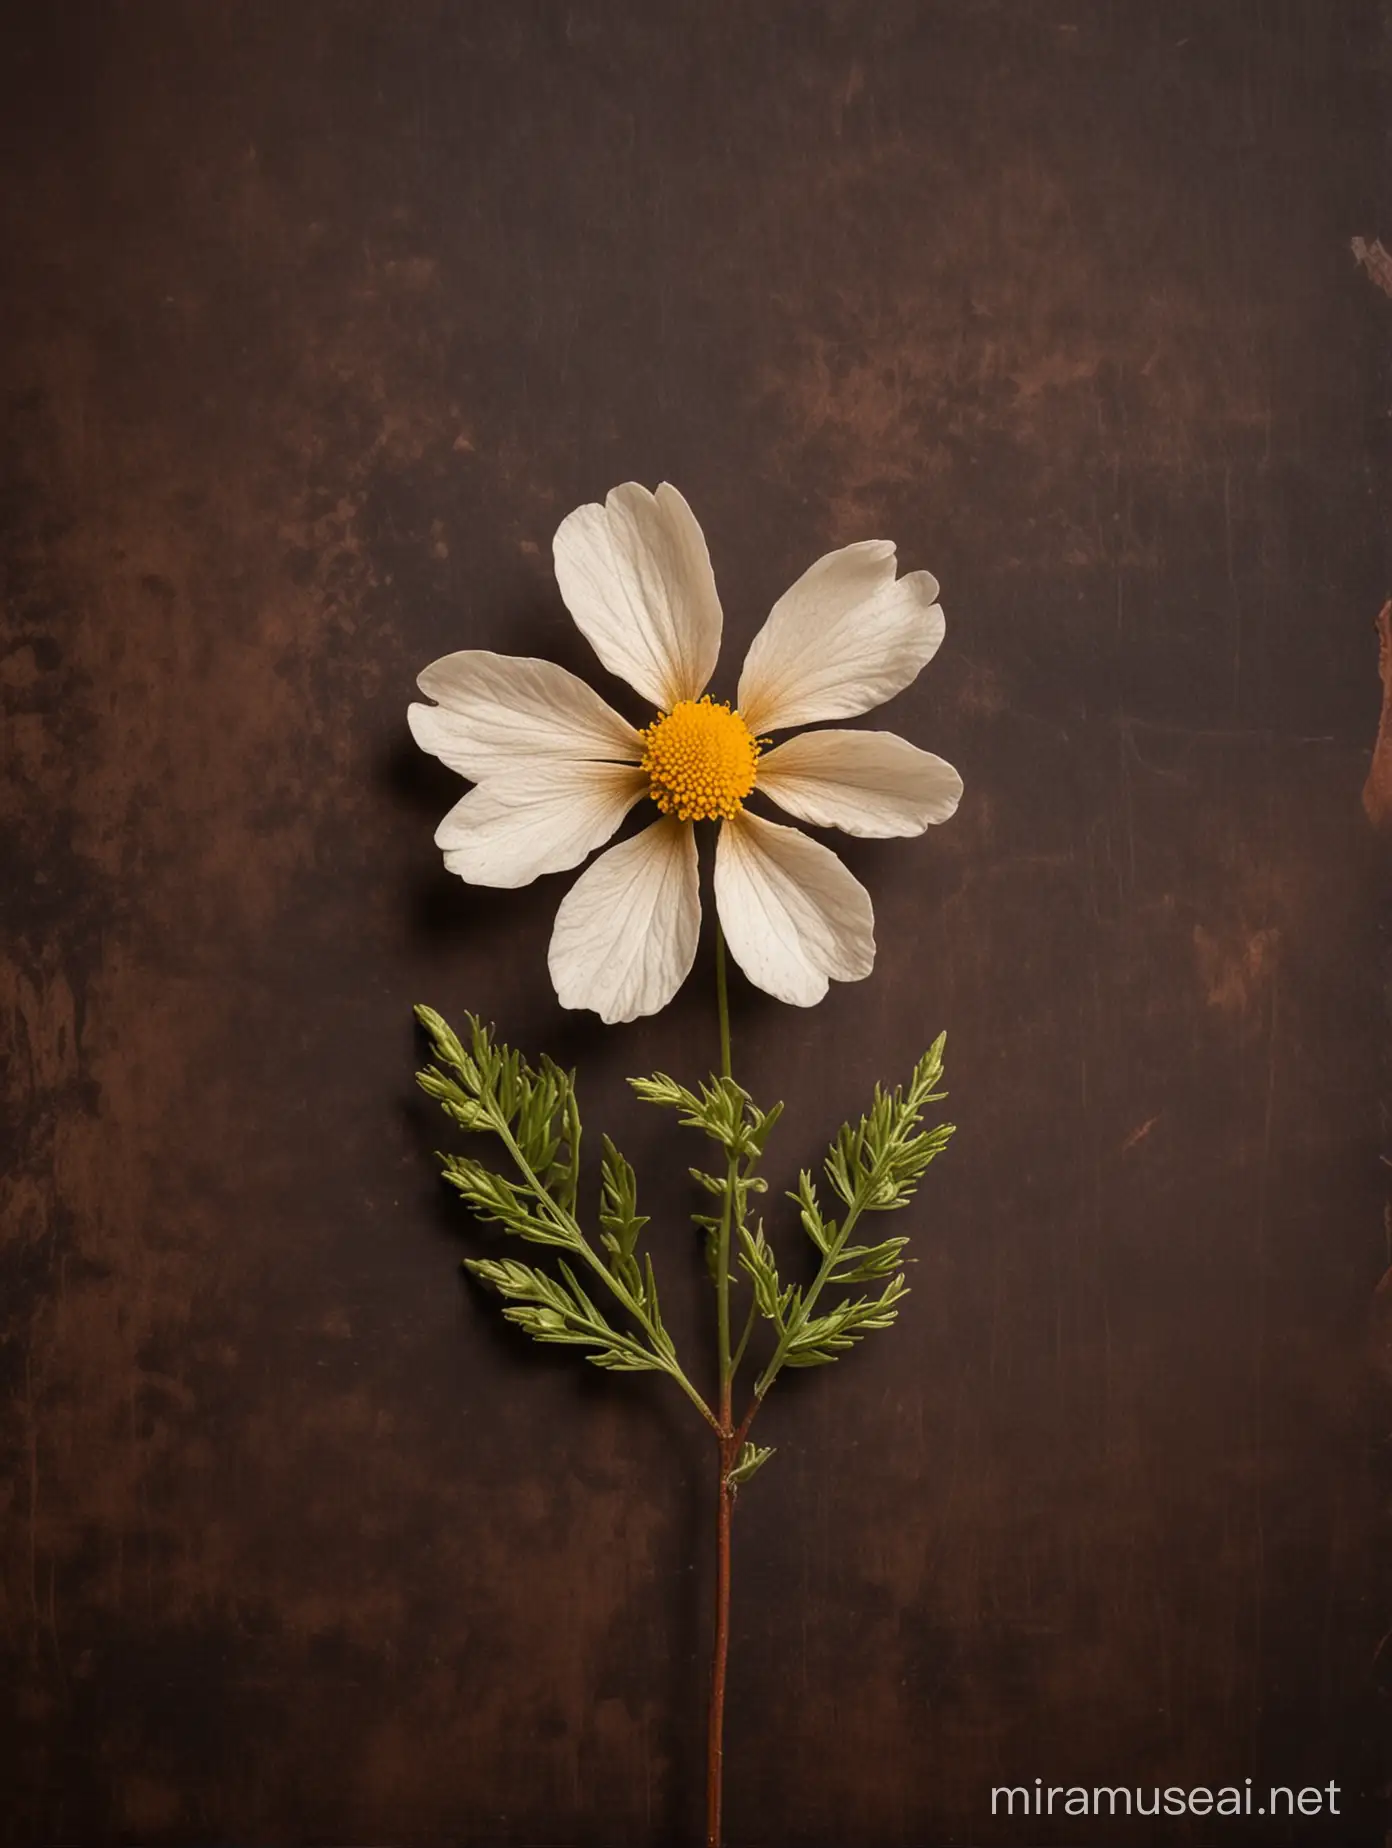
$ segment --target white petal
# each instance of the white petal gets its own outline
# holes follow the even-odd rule
[[[613,764],[541,761],[517,767],[471,790],[443,819],[435,834],[435,844],[443,849],[446,869],[475,884],[510,888],[526,885],[541,875],[573,868],[614,833],[633,804],[647,792],[647,778],[632,767]]]
[[[562,1006],[595,1010],[608,1025],[655,1013],[668,1003],[689,974],[696,952],[701,913],[696,849],[692,827],[664,818],[599,857],[574,885],[559,908],[548,956],[551,977]]]
[[[869,975],[874,961],[873,913],[869,895],[833,852],[798,831],[743,813],[721,827],[716,853],[715,894],[720,922],[732,954],[752,983],[793,1006],[810,1006],[824,998],[830,978],[849,982]]]
[[[936,578],[924,571],[895,580],[895,546],[889,541],[865,541],[819,559],[778,601],[749,649],[738,689],[738,708],[755,732],[853,716],[878,706],[908,685],[936,652],[943,638],[945,625]]]
[[[714,669],[720,645],[722,616],[705,540],[694,515],[678,491],[664,482],[654,494],[635,482],[613,488],[603,506],[592,502],[573,511],[562,523],[554,539],[555,572],[564,602],[604,665],[665,711],[680,699],[694,699],[703,691]]]
[[[868,837],[913,836],[952,817],[964,789],[958,772],[946,761],[889,732],[828,730],[799,734],[759,759],[757,787],[785,810],[811,825],[838,828],[852,835]]]
[[[407,714],[416,743],[462,775],[478,780],[500,765],[542,758],[636,761],[643,752],[638,733],[585,682],[553,662],[470,649],[437,659],[420,674],[417,685],[439,706],[411,705]]]

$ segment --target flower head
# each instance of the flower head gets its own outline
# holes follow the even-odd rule
[[[649,794],[663,814],[675,814],[679,821],[715,819],[733,820],[756,784],[761,741],[756,739],[739,712],[705,694],[700,700],[681,700],[640,732],[645,748],[640,767],[649,777]]]
[[[897,576],[894,544],[865,540],[822,557],[780,598],[747,652],[733,709],[705,693],[718,656],[723,618],[703,534],[683,497],[667,483],[653,493],[632,482],[567,516],[554,538],[556,576],[568,610],[602,662],[657,709],[649,725],[637,730],[579,677],[553,663],[474,650],[447,655],[423,670],[418,685],[434,705],[412,704],[408,715],[416,742],[477,785],[446,815],[435,835],[449,869],[472,883],[510,887],[577,866],[614,834],[633,805],[650,798],[659,814],[643,831],[600,854],[561,902],[547,960],[560,1002],[619,1022],[660,1010],[681,986],[695,958],[701,913],[694,821],[718,821],[714,901],[731,954],[755,984],[792,1005],[814,1005],[833,980],[862,980],[874,965],[873,915],[869,895],[833,852],[801,832],[754,815],[744,805],[756,790],[800,821],[863,836],[912,836],[955,812],[963,786],[953,766],[887,731],[808,731],[770,749],[768,733],[862,714],[904,689],[936,652],[945,631],[936,580],[926,571]]]

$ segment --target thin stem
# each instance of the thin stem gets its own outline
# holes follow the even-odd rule
[[[717,1240],[715,1285],[717,1298],[718,1354],[721,1402],[720,1427],[723,1434],[728,1434],[731,1421],[729,1401],[732,1375],[730,1321],[730,1263],[731,1227],[739,1173],[739,1159],[733,1153],[728,1158],[725,1194]],[[717,1002],[719,1022],[722,1077],[731,1078],[731,1045],[725,941],[717,918],[715,939]]]
[[[731,1374],[732,1380],[737,1373],[758,1318],[757,1302],[751,1291],[751,1299],[744,1327],[732,1357],[731,1366]]]
[[[730,1268],[731,1224],[740,1163],[733,1155],[728,1160],[725,1195],[717,1239],[716,1264],[717,1328],[720,1393],[724,1409],[720,1416],[721,1430],[728,1433],[730,1421],[729,1406],[733,1373],[730,1322]]]
[[[739,1174],[739,1160],[732,1154],[728,1162],[725,1194],[717,1242],[716,1277],[719,1376],[717,1553],[715,1626],[708,1728],[707,1786],[707,1848],[722,1848],[722,1825],[724,1712],[728,1664],[731,1567],[731,1521],[734,1493],[728,1477],[739,1452],[732,1435],[732,1384],[734,1368],[730,1342],[730,1258],[731,1228]],[[725,941],[718,920],[716,926],[716,979],[722,1077],[731,1078],[731,1047]]]
[[[722,1076],[729,1078],[732,1074],[730,1021],[729,1016],[726,948],[722,929],[717,918],[715,937],[716,982],[720,1036]]]

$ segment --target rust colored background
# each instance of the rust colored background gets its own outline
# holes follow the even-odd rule
[[[458,1277],[481,1237],[433,1178],[442,1125],[414,1100],[412,1002],[483,1010],[520,1044],[580,1063],[592,1140],[608,1127],[641,1170],[679,1338],[708,1335],[683,1168],[695,1151],[625,1094],[626,1072],[701,1073],[715,1057],[709,959],[667,1014],[611,1032],[555,1006],[543,958],[562,879],[514,895],[471,890],[444,875],[430,833],[460,785],[409,745],[403,711],[422,663],[470,644],[592,665],[555,592],[548,545],[561,515],[627,477],[678,482],[708,531],[735,661],[775,596],[823,550],[881,534],[943,580],[947,646],[885,720],[963,767],[962,813],[924,841],[848,848],[878,907],[879,967],[808,1014],[739,991],[736,1068],[761,1099],[788,1098],[773,1165],[781,1183],[944,1026],[958,1139],[911,1215],[919,1261],[901,1326],[772,1401],[763,1434],[780,1452],[738,1509],[728,1812],[732,1844],[1380,1841],[1388,1626],[1386,1414],[1365,1383],[1367,1306],[1384,1264],[1377,850],[1358,803],[1376,727],[1389,317],[1348,243],[1382,230],[1379,8],[1369,4],[929,0],[686,3],[64,3],[9,9],[0,66],[2,312],[6,1097],[16,1134],[4,1184],[0,1807],[5,1843],[684,1843],[698,1834],[713,1458],[676,1394],[535,1352]],[[990,1786],[1340,1782],[1343,1815],[1297,1826],[991,1822]]]

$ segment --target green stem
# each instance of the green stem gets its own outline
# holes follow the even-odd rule
[[[731,1360],[731,1380],[737,1373],[758,1318],[757,1302],[751,1293],[751,1300],[744,1327]]]
[[[739,1159],[731,1153],[727,1162],[726,1187],[716,1250],[716,1278],[719,1376],[721,1409],[719,1415],[721,1428],[727,1433],[731,1422],[729,1404],[732,1375],[730,1316],[730,1270],[731,1230],[739,1173]],[[727,1080],[732,1076],[726,952],[723,932],[717,919],[716,928],[716,976],[722,1075]]]
[[[731,1225],[739,1168],[738,1159],[730,1156],[727,1166],[726,1190],[718,1236],[716,1274],[719,1374],[722,1399],[728,1399],[733,1375],[730,1322],[730,1269]],[[726,1416],[723,1421],[727,1426],[729,1421]]]
[[[726,947],[722,929],[717,918],[715,943],[717,997],[720,1037],[722,1075],[727,1078],[732,1076],[730,1019],[729,1015]]]
[[[717,1245],[716,1278],[719,1362],[717,1520],[717,1558],[715,1626],[708,1721],[707,1758],[707,1848],[723,1848],[722,1818],[725,1697],[728,1667],[731,1571],[731,1525],[734,1491],[728,1478],[739,1454],[733,1435],[732,1389],[733,1373],[729,1315],[731,1227],[739,1175],[739,1159],[732,1154],[728,1159],[726,1188]],[[716,925],[716,973],[722,1076],[731,1079],[731,1051],[725,942],[718,918]]]

